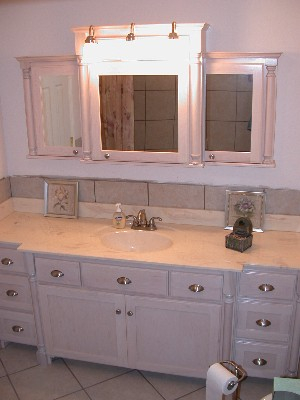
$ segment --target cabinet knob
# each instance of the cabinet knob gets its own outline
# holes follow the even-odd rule
[[[73,154],[76,155],[78,155],[78,150],[73,150]]]
[[[25,330],[24,329],[24,328],[20,326],[16,325],[15,324],[12,328],[13,331],[17,333],[19,333]]]
[[[54,270],[52,271],[51,272],[51,276],[57,278],[63,277],[64,275],[64,274],[62,271],[58,270]]]
[[[127,314],[129,316],[133,316],[133,312],[132,311],[128,311]]]
[[[14,290],[10,289],[11,290],[7,290],[6,293],[7,296],[12,297],[18,296],[18,292]]]
[[[109,153],[105,153],[104,155],[105,159],[109,159],[110,158],[110,154]]]
[[[271,322],[269,320],[262,318],[264,319],[260,319],[256,321],[256,324],[261,327],[267,327],[271,325]]]
[[[204,287],[202,285],[198,284],[193,284],[189,286],[189,290],[193,292],[199,292],[204,291]]]
[[[258,287],[260,291],[267,292],[273,291],[275,289],[273,285],[269,284],[262,284]]]
[[[263,366],[267,364],[267,361],[265,359],[261,358],[256,358],[258,359],[255,359],[252,361],[254,365],[261,366]]]
[[[12,265],[13,263],[13,262],[10,258],[4,257],[6,258],[1,259],[1,263],[6,266]]]
[[[129,278],[125,277],[119,277],[117,280],[118,283],[122,285],[126,285],[132,283],[132,282]]]
[[[121,310],[119,309],[117,309],[116,312],[117,315],[120,315],[121,314]]]
[[[212,153],[210,154],[209,155],[209,159],[214,160],[215,159],[215,155]]]

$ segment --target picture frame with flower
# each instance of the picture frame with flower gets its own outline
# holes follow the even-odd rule
[[[238,191],[226,190],[225,218],[225,229],[233,229],[234,224],[237,219],[241,217],[246,217],[250,219],[252,223],[253,227],[253,231],[259,232],[263,232],[263,227],[265,211],[265,193],[260,191]]]
[[[65,180],[45,179],[44,184],[44,216],[48,216],[66,218],[78,218],[78,181],[70,180]]]

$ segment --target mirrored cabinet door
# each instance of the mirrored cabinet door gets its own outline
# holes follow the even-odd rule
[[[60,57],[28,57],[18,58],[23,72],[25,104],[29,150],[29,156],[77,157],[81,156],[82,141],[80,111],[78,69],[76,56],[62,56]]]
[[[274,165],[273,151],[275,128],[276,82],[276,76],[275,71],[280,53],[271,54],[261,53],[208,53],[206,61],[206,97],[205,128],[203,134],[205,145],[205,162],[210,163],[255,164]]]

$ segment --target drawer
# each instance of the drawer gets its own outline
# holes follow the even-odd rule
[[[36,333],[34,317],[32,314],[21,313],[4,310],[0,309],[0,339],[6,341],[35,345],[37,344],[37,340]]]
[[[37,279],[40,282],[63,285],[77,286],[81,286],[80,275],[80,271],[79,262],[73,261],[68,261],[57,259],[50,259],[35,257],[35,263]]]
[[[1,248],[0,246],[0,270],[7,271],[11,272],[26,273],[25,265],[23,255],[23,253],[18,251],[18,250],[10,248]]]
[[[290,332],[292,332],[292,326],[291,328],[293,308],[292,304],[287,304],[247,301],[239,301],[237,305],[237,321],[236,336],[240,338],[246,338],[260,340],[271,340],[288,342]]]
[[[254,297],[264,299],[278,299],[289,300],[293,299],[295,293],[296,277],[295,275],[281,274],[249,271],[241,273],[240,277],[239,292],[240,296],[247,297]]]
[[[141,268],[135,268],[119,267],[93,263],[82,263],[81,266],[82,285],[88,288],[110,290],[125,293],[131,292],[134,293],[158,295],[167,296],[168,273],[167,271],[143,269]]]
[[[182,272],[170,272],[170,295],[174,297],[178,297],[197,300],[210,300],[221,301],[222,297],[223,281],[223,276],[221,275],[204,274],[200,273],[199,274]]]
[[[27,277],[2,274],[0,277],[0,307],[11,308],[20,310],[25,311],[32,311],[32,303],[31,292],[29,282]]]
[[[236,363],[243,366],[249,376],[264,378],[272,378],[275,376],[280,376],[285,374],[288,350],[288,345],[277,345],[254,342],[235,341],[235,357],[234,359]]]

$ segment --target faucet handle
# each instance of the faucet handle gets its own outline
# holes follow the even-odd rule
[[[152,231],[157,229],[155,222],[156,218],[158,221],[162,221],[162,218],[160,217],[152,217],[151,219],[150,217],[149,224],[149,230],[151,230]]]
[[[133,215],[127,215],[126,218],[126,220],[130,218],[134,219],[133,220],[132,225],[132,227],[138,227],[139,225],[137,217]]]

